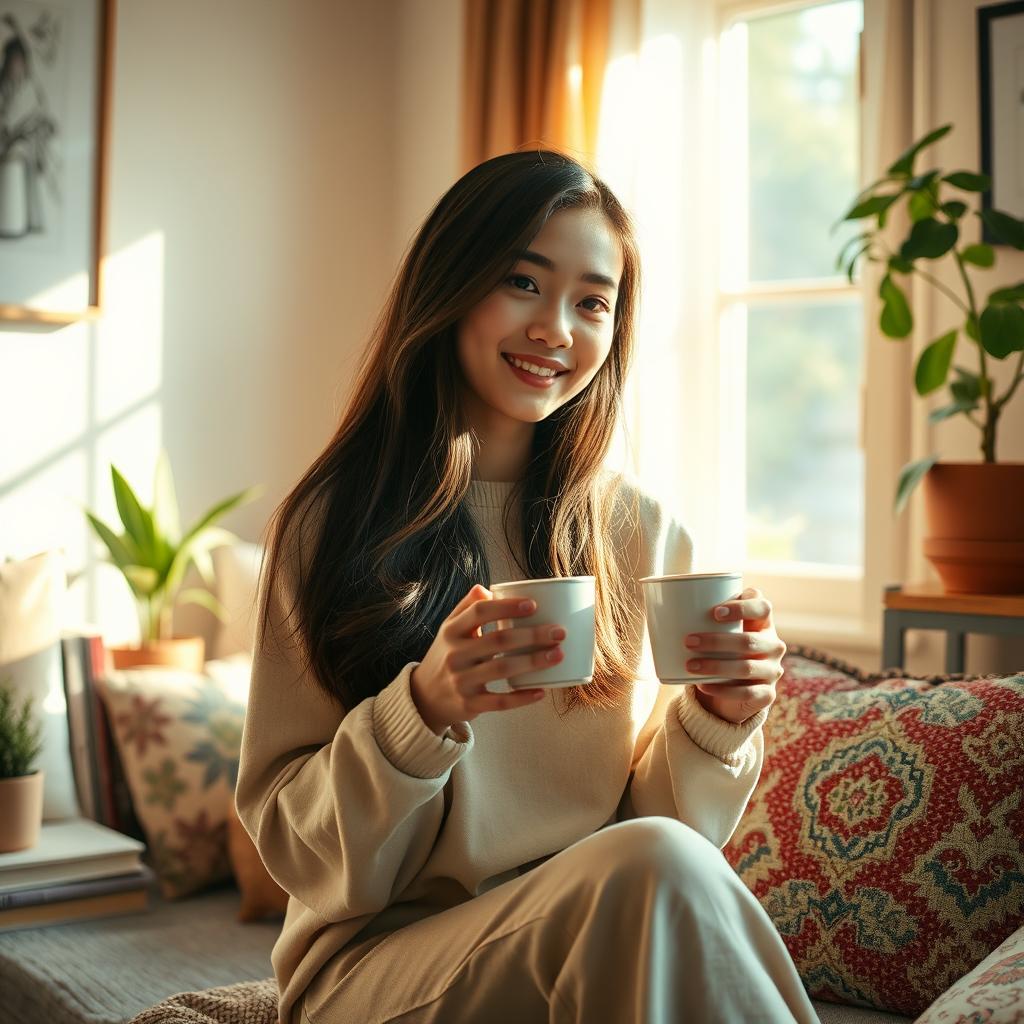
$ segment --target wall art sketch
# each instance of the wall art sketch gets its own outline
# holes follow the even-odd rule
[[[95,314],[99,307],[105,146],[113,19],[113,0],[0,0],[0,320],[65,323]]]

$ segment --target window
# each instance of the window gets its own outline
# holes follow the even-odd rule
[[[834,267],[837,252],[857,228],[849,224],[832,231],[845,203],[859,191],[860,144],[859,51],[863,0],[834,0],[830,2],[758,3],[731,10],[722,28],[719,51],[721,206],[718,246],[721,258],[718,304],[720,398],[734,412],[721,443],[732,464],[745,467],[722,492],[723,506],[745,509],[745,520],[731,523],[746,580],[772,594],[775,605],[837,619],[859,618],[864,595],[865,543],[865,467],[860,414],[863,382],[864,322],[861,290]]]

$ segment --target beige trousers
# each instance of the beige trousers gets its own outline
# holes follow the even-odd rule
[[[327,964],[303,997],[302,1024],[477,1024],[677,1024],[817,1023],[818,1019],[780,937],[767,915],[712,843],[681,822],[666,817],[647,817],[611,825],[580,841],[521,876],[464,903],[386,935],[354,963],[349,949]]]

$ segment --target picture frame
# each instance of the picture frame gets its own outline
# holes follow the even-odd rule
[[[983,208],[1000,210],[1024,220],[1024,83],[1024,68],[1019,68],[1016,54],[1024,50],[1024,0],[1013,1],[979,7],[977,13],[981,167],[992,183],[990,189],[982,195]],[[985,225],[982,239],[989,244],[1002,244]]]
[[[59,325],[97,317],[102,307],[102,270],[115,11],[115,0],[0,0],[0,321],[6,324]]]

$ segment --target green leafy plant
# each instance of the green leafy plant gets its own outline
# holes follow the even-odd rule
[[[971,210],[964,198],[977,197],[990,189],[990,180],[986,175],[961,169],[947,174],[937,168],[917,173],[914,166],[920,152],[946,135],[953,127],[947,124],[921,138],[889,167],[885,176],[860,193],[842,220],[875,222],[846,242],[836,263],[852,280],[858,263],[865,260],[886,266],[878,291],[882,302],[880,328],[888,338],[905,339],[913,330],[913,316],[902,281],[916,274],[948,298],[959,311],[961,322],[934,340],[920,354],[913,379],[917,393],[923,397],[948,385],[950,401],[929,414],[931,423],[962,414],[981,431],[980,446],[984,462],[995,463],[997,430],[1000,416],[1024,377],[1024,282],[991,291],[982,303],[971,275],[995,266],[996,251],[986,243],[962,244],[966,214],[979,218],[998,241],[1024,251],[1024,222],[998,209]],[[895,512],[900,513],[915,486],[941,456],[934,454],[906,465],[900,473],[895,500]],[[907,208],[911,227],[894,252],[882,235],[892,210],[902,204]],[[1013,378],[1002,394],[996,395],[989,359],[1002,360],[1018,352]],[[954,290],[933,274],[933,264],[942,259],[955,264],[959,285]],[[977,359],[977,370],[952,363],[960,335]]]
[[[33,774],[33,765],[42,748],[40,724],[34,722],[32,716],[34,703],[31,696],[27,696],[18,710],[16,706],[13,692],[5,686],[0,686],[0,778],[12,778]]]
[[[111,471],[115,499],[123,530],[116,532],[88,510],[83,509],[91,525],[107,549],[107,559],[122,572],[136,600],[143,642],[155,642],[171,638],[173,610],[176,604],[195,603],[207,608],[223,622],[227,617],[223,607],[210,591],[200,588],[180,589],[187,570],[193,562],[207,586],[213,586],[214,576],[210,551],[219,546],[236,542],[236,535],[214,524],[231,510],[257,497],[262,489],[258,487],[250,488],[217,503],[186,530],[182,532],[172,472],[166,452],[161,449],[155,470],[153,507],[144,507],[122,474],[112,464]]]

